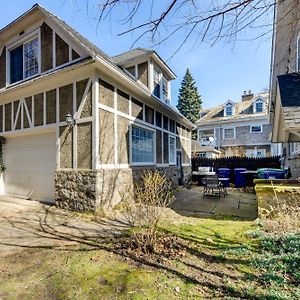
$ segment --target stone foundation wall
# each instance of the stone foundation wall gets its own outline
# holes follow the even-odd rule
[[[94,211],[98,208],[104,208],[111,207],[117,204],[127,197],[130,197],[133,187],[133,183],[138,181],[146,170],[159,170],[162,174],[166,174],[167,178],[172,180],[174,188],[179,184],[179,169],[175,166],[165,168],[165,167],[156,168],[152,167],[147,168],[143,167],[138,167],[122,169],[103,169],[94,171],[90,170],[66,170],[56,171],[55,180],[56,205],[61,208],[76,211]],[[191,167],[183,167],[183,184],[185,184],[189,181],[191,174]]]
[[[57,171],[55,175],[55,203],[58,207],[69,210],[76,211],[96,211],[96,180],[97,176],[95,171],[87,170],[86,171],[80,170],[63,170],[61,171]]]

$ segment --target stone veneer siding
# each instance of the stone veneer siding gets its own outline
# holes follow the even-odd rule
[[[55,204],[59,207],[67,210],[78,211],[96,211],[96,172],[89,170],[83,171],[85,170],[62,170],[56,172],[55,177]]]
[[[132,190],[133,183],[140,179],[143,173],[146,169],[151,170],[158,170],[172,180],[174,188],[178,185],[179,175],[179,169],[175,166],[169,167],[152,167],[154,168],[137,167],[125,169],[102,169],[94,171],[92,170],[61,170],[56,172],[55,179],[55,187],[56,205],[61,208],[76,211],[94,211],[98,208],[104,208],[111,207],[121,202],[123,198],[128,196]],[[191,167],[183,167],[183,183],[186,184],[189,180],[191,172]]]

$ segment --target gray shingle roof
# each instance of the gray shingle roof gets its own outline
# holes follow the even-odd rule
[[[232,103],[234,106],[235,113],[231,116],[224,116],[223,109],[224,111],[224,104],[219,105],[214,108],[210,109],[205,115],[196,122],[196,124],[201,125],[205,124],[207,122],[211,123],[212,122],[227,120],[243,119],[245,118],[263,116],[267,114],[267,108],[264,112],[260,113],[257,113],[253,114],[252,106],[253,100],[259,97],[265,98],[266,102],[266,107],[268,104],[269,94],[267,93],[260,93],[255,95],[252,99],[245,101],[241,101],[234,103],[233,101]]]
[[[289,74],[281,75],[277,77],[279,86],[282,107],[300,107],[300,73],[291,73]]]
[[[155,52],[151,49],[139,48],[135,48],[137,49],[133,49],[120,54],[113,57],[113,59],[117,64],[121,64],[130,60],[132,60],[144,55],[149,55]]]

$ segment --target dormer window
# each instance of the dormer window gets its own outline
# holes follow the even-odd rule
[[[224,112],[224,116],[232,116],[233,114],[233,107],[232,103],[228,103],[225,105]]]
[[[264,103],[262,99],[259,99],[255,101],[253,105],[253,109],[254,113],[260,113],[264,111]]]
[[[153,95],[155,96],[161,100],[167,103],[167,102],[169,98],[169,82],[168,80],[158,68],[154,67],[153,72]]]
[[[163,76],[162,80],[163,94],[163,98],[165,102],[168,98],[168,82]]]
[[[154,88],[153,92],[154,96],[157,96],[155,97],[160,98],[160,74],[158,70],[154,69]]]
[[[8,49],[10,67],[9,68],[10,73],[8,79],[11,84],[33,76],[39,73],[39,38],[36,36],[29,40],[24,43],[13,48]]]

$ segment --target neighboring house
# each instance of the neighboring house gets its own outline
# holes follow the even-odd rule
[[[190,173],[191,139],[190,131],[194,126],[170,105],[170,81],[175,79],[175,75],[162,59],[152,50],[136,49],[114,57],[108,56],[57,17],[38,5],[34,5],[32,8],[0,31],[0,133],[6,140],[4,147],[4,164],[6,168],[2,177],[5,194],[43,201],[55,200],[60,207],[78,210],[92,210],[100,206],[110,206],[120,201],[122,195],[130,190],[135,179],[139,178],[144,169],[157,169],[163,171],[176,183],[187,178]]]
[[[196,122],[198,134],[198,141],[202,147],[213,147],[223,153],[223,156],[236,156],[259,157],[264,157],[278,154],[276,150],[271,144],[270,138],[271,132],[271,126],[269,122],[268,108],[268,101],[269,97],[268,93],[261,93],[254,96],[250,90],[248,93],[245,91],[240,102],[233,102],[229,100],[222,104],[212,109],[203,111],[200,119]]]
[[[273,57],[272,66],[271,106],[270,104],[271,120],[273,124],[272,142],[284,142],[284,147],[285,168],[289,167],[293,177],[300,177],[300,72],[300,1],[288,0],[277,2],[274,26],[272,57]]]
[[[217,158],[221,156],[222,156],[222,152],[216,149],[215,147],[211,146],[203,146],[197,141],[192,139],[191,143],[191,147],[192,157],[199,156],[197,157],[208,158]]]

